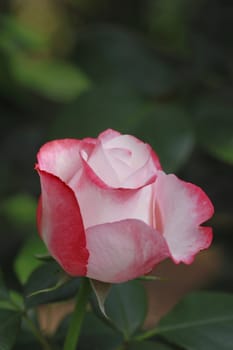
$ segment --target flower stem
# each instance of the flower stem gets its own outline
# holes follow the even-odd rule
[[[45,338],[41,332],[35,325],[31,319],[30,319],[26,313],[24,315],[24,319],[25,319],[27,323],[35,337],[36,338],[37,338],[41,345],[44,350],[50,350],[52,349],[46,338]]]
[[[78,292],[75,308],[73,312],[72,316],[66,337],[64,346],[64,350],[76,350],[78,342],[82,324],[84,317],[86,309],[86,306],[91,289],[90,283],[88,278],[83,278],[80,288]]]
[[[150,330],[144,332],[144,333],[137,335],[139,336],[134,337],[134,340],[137,341],[143,341],[156,335],[160,333],[163,329],[162,327],[160,328],[156,327],[158,328],[154,328]]]

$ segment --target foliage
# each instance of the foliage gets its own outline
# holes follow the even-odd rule
[[[104,317],[98,312],[94,314],[90,311],[86,314],[79,343],[80,349],[140,349],[144,346],[149,349],[159,345],[163,350],[176,349],[177,345],[184,349],[219,349],[220,345],[224,350],[231,350],[233,338],[232,332],[233,320],[233,298],[231,294],[205,292],[198,292],[186,297],[169,313],[162,319],[156,328],[148,330],[143,330],[143,323],[146,313],[146,295],[140,282],[132,281],[119,285],[113,285],[106,303],[106,311],[108,318]],[[17,303],[15,298],[6,288],[1,279],[0,298],[0,317],[2,321],[0,329],[0,343],[1,349],[11,349],[16,339],[22,318],[33,322],[32,316],[29,311],[31,307],[42,303],[63,300],[69,295],[71,296],[79,287],[79,283],[72,284],[68,283],[64,286],[53,291],[43,293],[44,297],[40,299],[40,293],[37,298],[28,296],[25,298],[32,298],[32,302],[28,301]],[[65,319],[60,325],[50,342],[51,349],[56,345],[62,345],[70,319]],[[28,290],[27,285],[35,285],[33,273],[24,289]],[[55,263],[53,268],[48,266],[54,273],[58,268]],[[42,272],[40,287],[43,285],[45,279]]]

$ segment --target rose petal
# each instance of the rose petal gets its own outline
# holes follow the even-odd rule
[[[87,229],[86,233],[87,245],[90,255],[88,263],[87,276],[94,279],[110,283],[120,283],[137,277],[150,272],[155,265],[167,257],[169,253],[164,237],[147,225],[139,220],[131,220],[130,219],[108,224],[98,225]]]
[[[133,168],[137,168],[141,166],[147,161],[148,155],[152,156],[155,163],[157,163],[158,168],[162,168],[159,162],[158,157],[148,144],[145,143],[133,136],[129,135],[119,135],[117,138],[117,136],[103,143],[105,148],[108,149],[115,148],[119,148],[129,150],[132,152],[132,156],[130,159],[130,163]],[[150,153],[153,152],[153,154]]]
[[[155,195],[154,206],[154,225],[156,229],[163,233],[168,245],[172,257],[175,263],[181,262],[190,263],[193,261],[195,255],[201,250],[209,247],[212,240],[212,229],[208,227],[199,227],[199,225],[212,216],[214,210],[211,202],[205,193],[197,186],[180,180],[173,174],[167,175],[160,171],[154,187]]]
[[[89,166],[92,170],[101,180],[103,182],[108,186],[111,187],[116,187],[114,188],[120,187],[120,182],[116,172],[113,168],[110,163],[103,147],[102,143],[99,141],[96,145],[87,161],[87,162]],[[83,152],[81,152],[81,156],[83,156]],[[84,156],[83,159],[85,161]]]
[[[151,183],[155,180],[157,171],[162,168],[158,158],[149,145],[144,143],[133,136],[127,135],[122,135],[112,130],[107,130],[107,131],[99,135],[98,140],[99,140],[89,158],[82,154],[83,160],[89,165],[85,168],[89,168],[89,174],[93,181],[96,181],[97,185],[101,183],[101,187],[118,188],[139,188]]]
[[[110,129],[107,129],[98,135],[98,139],[102,141],[100,142],[104,142],[103,143],[112,139],[120,135],[121,135],[120,132],[114,130],[109,128]]]
[[[129,164],[132,168],[136,168],[140,167],[144,164],[148,157],[148,148],[146,144],[135,137],[130,135],[119,135],[119,136],[107,141],[103,143],[105,148],[107,149],[118,148],[129,150],[132,152],[132,157],[129,158],[130,164]]]
[[[79,204],[85,229],[91,226],[118,221],[125,219],[131,219],[133,218],[141,220],[150,225],[152,224],[152,202],[153,190],[151,184],[140,189],[131,190],[125,189],[111,189],[104,187],[101,183],[93,182],[89,175],[84,171],[79,182],[74,184],[72,188],[75,194]]]
[[[154,182],[157,176],[157,171],[161,169],[161,167],[158,159],[152,149],[148,149],[149,156],[147,160],[143,166],[131,174],[124,182],[124,187],[129,188],[139,188],[143,186],[145,186]]]
[[[51,254],[61,265],[68,274],[76,276],[86,275],[87,265],[89,253],[86,247],[86,239],[79,207],[78,203],[72,190],[63,182],[57,177],[42,170],[37,167],[37,170],[40,176],[42,193],[41,200],[41,204],[39,204],[38,216],[39,228],[41,236],[48,248]]]
[[[69,183],[74,175],[81,173],[82,162],[79,154],[81,145],[81,141],[74,139],[62,139],[49,142],[42,146],[37,155],[38,162],[40,169],[50,173],[57,176],[65,182]]]
[[[116,161],[116,158],[112,158],[116,162],[115,166],[112,161],[112,165],[115,170],[117,174],[122,174],[121,181],[121,188],[138,188],[150,183],[155,180],[157,171],[161,169],[161,165],[157,156],[150,146],[130,135],[121,135],[105,142],[103,146],[105,150],[109,152],[118,148],[127,151],[130,156],[126,157],[122,157],[122,163],[125,163],[131,171],[127,171],[126,166],[124,173],[119,166],[119,162]]]
[[[118,189],[122,187],[122,183],[125,177],[126,178],[132,173],[132,169],[121,159],[118,158],[120,153],[123,159],[126,153],[131,153],[130,151],[124,150],[115,149],[105,150],[101,142],[98,143],[91,153],[89,159],[85,154],[82,149],[81,156],[83,160],[83,166],[90,179],[97,185],[103,188]]]
[[[109,163],[114,170],[117,176],[118,180],[118,182],[115,187],[123,187],[123,184],[126,178],[128,178],[132,173],[132,169],[129,164],[132,153],[130,150],[124,149],[114,148],[110,148],[112,149],[105,149],[105,153]]]

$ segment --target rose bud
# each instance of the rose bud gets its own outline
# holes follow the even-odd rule
[[[176,263],[183,262],[189,264],[200,250],[208,248],[212,240],[212,228],[199,226],[213,215],[213,206],[205,193],[198,186],[179,180],[174,174],[167,175],[163,172],[158,158],[150,146],[130,135],[123,135],[116,131],[108,129],[95,138],[75,139],[66,139],[51,141],[42,146],[38,154],[36,168],[40,176],[41,186],[41,197],[39,201],[37,217],[39,232],[50,253],[66,272],[72,276],[84,276],[104,282],[118,283],[133,279],[150,272],[155,265],[169,257]]]

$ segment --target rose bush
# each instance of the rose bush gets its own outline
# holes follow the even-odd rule
[[[150,146],[130,135],[123,135],[116,131],[108,129],[95,138],[54,140],[45,144],[38,153],[36,168],[39,174],[41,183],[41,196],[38,207],[38,226],[41,237],[47,246],[49,251],[67,273],[73,276],[86,276],[101,281],[113,283],[123,282],[147,273],[158,263],[169,257],[176,263],[182,262],[190,264],[199,251],[208,247],[212,240],[212,228],[199,226],[213,215],[213,206],[205,193],[197,186],[180,180],[173,174],[168,175],[163,172],[158,158]]]

